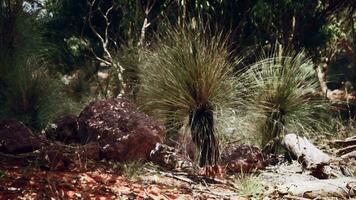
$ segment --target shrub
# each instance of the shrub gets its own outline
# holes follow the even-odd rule
[[[151,114],[164,121],[169,130],[178,129],[185,125],[199,151],[199,166],[215,164],[219,156],[219,145],[217,134],[220,114],[227,108],[231,107],[236,101],[236,81],[233,71],[234,63],[228,61],[229,53],[226,47],[226,40],[221,33],[213,34],[205,28],[194,28],[188,26],[168,28],[166,32],[159,36],[157,43],[152,49],[143,53],[145,64],[140,69],[140,80],[139,97],[144,109]]]
[[[0,119],[7,119],[12,118],[23,122],[36,130],[40,130],[46,127],[48,123],[58,117],[70,111],[70,105],[61,92],[59,82],[53,79],[47,75],[46,71],[42,68],[35,69],[36,61],[31,61],[30,59],[22,65],[12,66],[15,68],[8,75],[6,83],[7,87],[0,91],[1,96],[3,96],[2,103],[0,106]]]
[[[44,42],[36,20],[37,18],[36,12],[27,12],[22,9],[22,4],[10,1],[4,4],[0,2],[0,99],[0,120],[12,118],[23,122],[36,130],[40,130],[46,126],[51,120],[63,113],[70,110],[68,102],[65,102],[63,95],[60,91],[60,87],[59,82],[49,76],[46,70],[45,54],[48,49]]]
[[[276,48],[275,50],[260,57],[258,61],[251,65],[245,73],[249,89],[252,93],[248,97],[247,109],[250,114],[250,124],[256,124],[254,131],[261,135],[261,143],[267,152],[273,152],[277,149],[277,144],[286,132],[293,132],[301,134],[312,133],[323,127],[323,123],[326,116],[326,103],[324,99],[317,95],[319,88],[319,84],[314,73],[312,61],[305,57],[303,53],[293,53],[285,51],[281,48]]]

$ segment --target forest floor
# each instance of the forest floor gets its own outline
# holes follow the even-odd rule
[[[17,163],[0,165],[0,200],[25,199],[53,199],[57,200],[66,199],[176,199],[293,199],[300,200],[307,199],[305,195],[293,195],[288,192],[288,185],[310,183],[323,184],[322,180],[315,178],[296,161],[290,162],[282,161],[275,165],[266,166],[266,169],[255,173],[235,174],[226,175],[223,180],[194,175],[185,172],[169,171],[151,163],[144,163],[134,162],[126,165],[108,161],[92,161],[88,160],[68,170],[60,171],[52,171],[37,167],[35,163],[23,167]],[[356,158],[335,162],[329,166],[337,168],[341,165],[350,172],[350,176],[345,179],[348,186],[352,183],[349,194],[356,194]],[[328,154],[335,157],[336,148],[320,147]],[[320,197],[316,199],[351,199],[349,195],[339,197]],[[316,198],[312,196],[308,199]]]

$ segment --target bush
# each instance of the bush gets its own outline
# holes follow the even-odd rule
[[[143,105],[144,110],[164,121],[169,130],[176,130],[183,126],[187,127],[188,132],[192,135],[192,139],[198,148],[199,152],[199,166],[215,164],[219,156],[219,145],[217,134],[220,114],[226,109],[233,106],[236,101],[237,91],[235,87],[237,84],[233,71],[234,63],[228,61],[229,53],[226,47],[226,40],[221,33],[213,34],[208,30],[202,27],[194,28],[187,26],[181,27],[170,27],[166,32],[159,36],[157,43],[152,50],[143,53],[145,64],[140,69],[140,81],[139,100]]]
[[[0,120],[9,118],[21,121],[35,130],[40,130],[46,126],[51,120],[70,110],[69,106],[72,105],[62,96],[60,83],[48,75],[45,67],[47,64],[45,60],[48,47],[43,40],[37,21],[37,12],[27,12],[22,9],[22,5],[11,1],[0,5],[0,101]]]
[[[312,133],[324,127],[323,123],[326,118],[326,102],[322,97],[318,96],[319,84],[314,73],[313,64],[310,59],[306,58],[303,53],[294,53],[283,51],[282,47],[260,57],[258,61],[251,65],[245,73],[249,85],[248,87],[252,94],[248,96],[247,108],[250,118],[249,124],[257,124],[253,127],[255,133],[261,135],[261,144],[267,152],[276,152],[277,144],[286,132],[292,132],[302,134]]]
[[[27,125],[36,130],[40,130],[46,127],[50,121],[70,111],[69,102],[65,100],[64,96],[60,90],[60,83],[47,75],[46,71],[42,68],[36,69],[37,62],[30,59],[22,65],[16,66],[12,66],[15,68],[8,75],[6,83],[7,87],[0,91],[0,93],[3,98],[0,107],[0,119],[15,119],[23,122]]]

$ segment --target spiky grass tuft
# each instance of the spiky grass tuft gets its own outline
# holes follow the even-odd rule
[[[248,106],[249,113],[253,114],[256,131],[262,135],[261,143],[267,152],[272,152],[276,151],[278,142],[286,132],[293,132],[301,134],[312,133],[321,128],[326,112],[326,102],[323,98],[316,95],[319,90],[319,84],[314,73],[312,61],[304,56],[303,52],[293,53],[286,51],[279,47],[259,58],[259,61],[251,65],[245,74],[246,78],[250,80],[250,85],[251,95],[249,95]]]
[[[216,164],[219,156],[219,145],[216,127],[221,111],[231,106],[235,103],[236,93],[235,85],[236,80],[232,71],[234,64],[228,61],[229,54],[226,47],[226,40],[221,33],[215,34],[209,34],[207,29],[201,28],[192,28],[188,26],[168,28],[168,31],[160,36],[155,47],[152,50],[144,52],[145,64],[140,70],[140,76],[141,84],[139,96],[145,110],[167,123],[168,129],[186,126],[192,136],[193,141],[197,146],[199,153],[199,162],[200,166]]]

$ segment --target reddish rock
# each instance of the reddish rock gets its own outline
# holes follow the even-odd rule
[[[61,119],[51,127],[47,132],[46,130],[46,135],[48,138],[63,142],[68,144],[78,142],[77,134],[78,132],[78,124],[77,117],[73,115],[69,115]]]
[[[263,157],[262,151],[257,147],[249,145],[242,144],[240,145],[236,145],[226,148],[221,157],[222,158],[222,162],[227,166],[227,171],[230,172],[236,173],[245,172],[251,172],[259,170],[265,168],[266,164]]]
[[[179,171],[185,170],[186,171],[192,171],[193,169],[193,165],[192,161],[188,157],[183,154],[183,152],[176,148],[174,148],[164,144],[157,143],[154,149],[151,151],[150,156],[150,160],[154,163],[158,165],[167,169]]]
[[[22,123],[15,120],[5,120],[0,122],[0,152],[2,152],[12,154],[17,154],[31,152],[40,148],[41,144],[40,142],[40,138],[35,136],[28,127],[27,127]]]
[[[104,158],[125,162],[125,161],[138,160],[147,160],[149,157],[150,151],[155,147],[156,143],[160,143],[164,141],[165,134],[163,125],[143,113],[138,111],[135,105],[126,99],[121,98],[119,99],[112,99],[100,101],[95,101],[91,103],[83,110],[78,119],[79,127],[78,137],[82,143],[94,142],[98,142],[101,147],[101,153]]]

